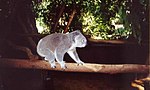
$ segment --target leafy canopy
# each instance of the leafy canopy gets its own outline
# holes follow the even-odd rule
[[[72,31],[77,28],[74,27],[81,27],[82,29],[85,34],[91,36],[92,38],[99,39],[127,39],[131,33],[130,25],[127,20],[127,10],[125,9],[126,3],[126,1],[124,0],[42,0],[42,2],[33,2],[34,4],[34,10],[36,13],[36,18],[37,26],[42,33],[50,33],[50,31],[54,28],[52,28],[55,24],[57,20],[55,19],[57,19],[63,4],[65,5],[65,9],[62,14],[58,21],[59,22],[57,26],[57,32],[63,32],[69,20],[71,13],[74,10],[72,9],[76,9],[76,15],[75,15],[71,24],[68,29],[70,30],[68,31]]]

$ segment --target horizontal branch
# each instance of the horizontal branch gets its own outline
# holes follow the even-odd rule
[[[118,73],[148,73],[150,68],[150,65],[146,65],[130,64],[112,64],[114,65],[108,64],[96,64],[86,63],[83,65],[79,65],[79,66],[75,63],[66,63],[67,69],[64,70],[60,68],[60,65],[56,64],[56,68],[51,68],[49,63],[43,60],[32,60],[32,61],[25,59],[5,59],[1,58],[0,61],[0,67],[3,68],[19,68],[32,69],[36,69],[51,70],[56,71],[73,72],[86,72],[103,73],[113,74]]]
[[[133,42],[125,40],[102,40],[89,38],[88,40],[91,42],[99,43],[112,44],[127,44],[136,45],[138,43],[134,42]]]

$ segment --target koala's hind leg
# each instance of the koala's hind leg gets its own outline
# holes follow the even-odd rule
[[[59,63],[62,69],[65,69],[66,67],[65,62],[63,60],[65,52],[64,51],[60,49],[56,49],[54,54],[57,62]],[[63,52],[62,53],[62,51],[63,51]]]
[[[48,55],[45,55],[45,60],[48,60],[49,64],[50,62],[51,68],[56,68],[55,59],[55,57],[53,53],[49,50],[50,51],[46,54]]]
[[[72,59],[79,65],[79,64],[83,65],[85,63],[81,61],[77,53],[76,49],[73,49],[67,52]]]

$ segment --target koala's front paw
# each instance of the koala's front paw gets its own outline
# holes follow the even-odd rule
[[[81,60],[77,62],[77,65],[83,65],[85,63],[81,61]]]
[[[59,62],[62,69],[66,69],[67,68],[65,62],[63,61],[64,62]]]
[[[49,61],[51,60],[47,61],[50,63],[51,68],[56,68],[56,66],[55,61]]]
[[[55,63],[51,63],[51,68],[56,68],[56,67]]]

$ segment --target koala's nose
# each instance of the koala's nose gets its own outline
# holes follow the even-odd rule
[[[87,45],[87,41],[86,39],[84,47]]]
[[[87,38],[85,41],[85,42],[87,46]]]

